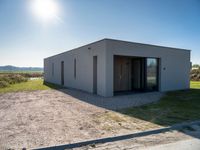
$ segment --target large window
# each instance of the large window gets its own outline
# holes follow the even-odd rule
[[[157,90],[158,86],[158,59],[154,58],[147,58],[146,65],[146,86],[147,90]]]

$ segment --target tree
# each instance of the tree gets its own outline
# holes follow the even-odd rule
[[[192,65],[193,68],[200,68],[200,65],[196,64]]]

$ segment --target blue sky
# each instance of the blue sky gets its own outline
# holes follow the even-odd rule
[[[104,38],[111,38],[158,45],[182,48],[193,50],[191,58],[193,63],[200,63],[200,0],[55,0],[60,10],[59,16],[60,20],[52,20],[47,23],[45,23],[35,16],[31,11],[30,4],[32,0],[0,0],[0,65],[31,66],[43,66],[43,58],[98,40]]]

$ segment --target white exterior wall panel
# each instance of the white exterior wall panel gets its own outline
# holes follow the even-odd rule
[[[137,43],[127,42],[115,40],[107,40],[106,43],[106,47],[107,49],[106,54],[107,62],[107,66],[106,70],[110,72],[111,73],[107,75],[107,95],[109,96],[113,96],[113,56],[116,55],[128,56],[147,57],[159,58],[160,60],[160,78],[159,80],[160,84],[159,90],[164,92],[165,91],[178,90],[185,89],[189,89],[189,83],[190,61],[190,51],[186,50],[171,48],[142,44]]]
[[[44,77],[45,81],[57,84],[61,84],[61,61],[64,61],[64,68],[65,74],[64,78],[65,82],[64,86],[67,87],[78,89],[92,93],[93,91],[93,56],[97,56],[97,94],[103,96],[113,96],[113,59],[114,55],[134,56],[141,57],[147,57],[160,58],[160,76],[159,80],[160,84],[159,91],[167,91],[185,89],[189,88],[190,57],[190,51],[186,50],[156,46],[151,45],[128,42],[121,41],[115,40],[105,39],[100,41],[99,41],[67,52],[44,59]],[[76,59],[76,80],[74,77],[74,59]],[[52,76],[52,63],[54,63],[54,76]]]
[[[78,48],[64,53],[47,58],[44,61],[45,81],[57,84],[61,84],[61,61],[64,61],[64,86],[67,87],[78,89],[92,93],[93,91],[93,56],[97,56],[98,61],[97,65],[97,74],[98,72],[97,79],[97,94],[100,95],[105,95],[105,63],[105,42],[101,41],[99,41],[99,42]],[[76,59],[76,78],[74,78],[74,59]],[[54,63],[54,76],[52,76],[52,63]]]

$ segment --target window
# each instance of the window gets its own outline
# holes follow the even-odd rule
[[[52,76],[54,76],[54,63],[52,63]]]
[[[147,58],[147,62],[146,66],[147,64],[146,68],[147,67],[146,69],[147,81],[146,85],[148,90],[157,90],[158,86],[158,59],[154,58]]]
[[[76,79],[76,59],[74,59],[74,79]]]
[[[64,85],[64,61],[61,61],[61,85]]]

